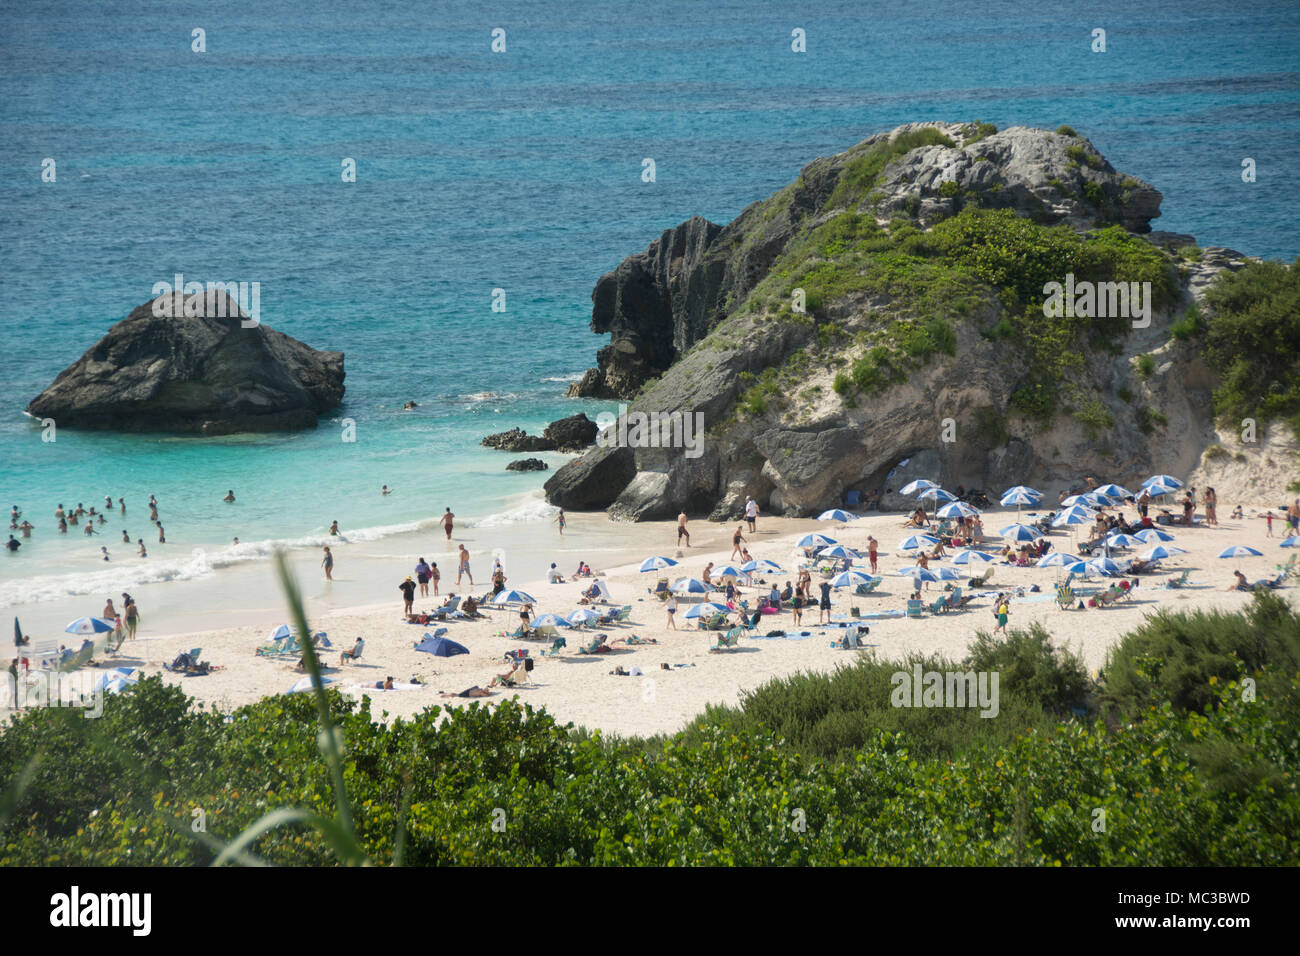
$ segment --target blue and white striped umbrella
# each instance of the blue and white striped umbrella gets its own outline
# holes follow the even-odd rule
[[[719,569],[714,570],[711,576],[719,580],[730,578],[735,579],[747,579],[748,575],[740,569],[731,565],[727,565]]]
[[[900,495],[912,495],[923,489],[938,487],[937,483],[924,479],[918,479],[909,483],[899,490]]]
[[[849,570],[836,575],[830,582],[832,587],[837,588],[856,586],[869,583],[876,579],[869,575],[859,571],[853,570]]]
[[[960,580],[961,576],[956,569],[945,566],[937,566],[932,569],[939,580],[945,581],[952,580]]]
[[[677,565],[678,561],[662,556],[654,556],[648,558],[643,561],[639,568],[641,572],[655,571],[665,569]]]
[[[1146,543],[1171,541],[1175,539],[1175,535],[1163,530],[1155,528],[1149,528],[1136,533],[1135,537]]]
[[[1153,476],[1142,482],[1142,487],[1147,488],[1158,484],[1175,490],[1183,487],[1184,482],[1172,476],[1162,474]]]
[[[572,627],[571,623],[565,618],[552,614],[546,614],[537,618],[533,623],[534,627],[552,626],[565,628]]]
[[[1177,554],[1186,553],[1184,549],[1173,547],[1167,547],[1163,545],[1156,545],[1141,553],[1138,557],[1145,561],[1156,561],[1171,557]]]
[[[821,552],[818,557],[823,558],[850,559],[855,560],[861,558],[861,555],[850,549],[842,545],[836,545]]]
[[[65,632],[82,636],[87,636],[102,633],[107,633],[116,630],[116,623],[103,618],[89,617],[82,617],[72,622],[65,628]]]
[[[958,517],[962,518],[978,516],[980,511],[967,503],[960,501],[955,501],[941,507],[936,511],[936,515],[941,518],[949,518]]]
[[[1096,516],[1095,512],[1078,504],[1057,514],[1050,524],[1055,527],[1088,523],[1094,521]]]
[[[953,564],[959,564],[984,563],[996,561],[998,557],[976,550],[968,549],[957,552],[951,559]]]
[[[915,550],[933,547],[939,541],[936,537],[926,534],[919,534],[906,537],[900,542],[899,549],[906,551]]]
[[[1100,486],[1092,491],[1114,499],[1121,499],[1132,497],[1133,493],[1122,486],[1111,483]]]
[[[1135,536],[1122,533],[1117,533],[1109,536],[1105,539],[1108,546],[1112,548],[1128,549],[1144,543],[1141,539]]]
[[[756,572],[765,572],[782,573],[783,569],[777,563],[767,559],[760,560],[752,560],[741,566],[741,570],[748,573]]]
[[[1002,529],[999,533],[1002,538],[1017,542],[1030,542],[1042,537],[1043,533],[1037,528],[1021,524],[1013,524]]]
[[[801,548],[810,548],[835,545],[837,543],[835,540],[817,533],[810,533],[801,537],[796,543],[796,547]]]
[[[1246,546],[1237,545],[1228,547],[1217,556],[1220,558],[1234,558],[1250,556],[1261,556],[1262,552]]]
[[[1103,557],[1098,557],[1086,562],[1086,567],[1104,575],[1112,576],[1121,574],[1122,570],[1118,564],[1109,558]]]
[[[1041,501],[1041,496],[1037,496],[1030,495],[1022,491],[1013,490],[1000,498],[1000,504],[1004,507],[1016,506],[1018,510],[1022,507],[1028,505],[1038,505]]]
[[[729,613],[730,609],[724,605],[713,602],[707,602],[693,606],[687,610],[684,616],[689,619],[697,618],[706,616],[711,617],[716,614],[721,613]]]
[[[600,619],[601,615],[590,608],[579,608],[568,615],[567,620],[571,625],[578,626],[585,624],[591,623]]]
[[[856,516],[839,509],[832,509],[819,514],[816,520],[822,521],[847,522],[854,520]]]
[[[957,496],[937,486],[925,489],[916,497],[918,501],[928,498],[934,498],[936,503],[943,502],[953,502],[958,500]]]
[[[492,600],[493,604],[508,604],[512,603],[525,604],[537,604],[536,599],[526,592],[513,589],[500,591]]]
[[[1003,505],[1018,503],[1016,501],[1008,502],[1004,499],[1011,497],[1027,499],[1022,503],[1037,503],[1042,497],[1042,493],[1035,489],[1023,485],[1019,485],[1008,489],[1003,493]]]
[[[912,578],[916,581],[935,582],[939,580],[938,574],[928,569],[916,566],[908,568],[901,568],[895,573],[899,576]]]
[[[672,585],[671,590],[677,594],[705,594],[717,588],[711,588],[698,579],[689,577],[680,579]]]
[[[1048,567],[1053,566],[1070,567],[1080,563],[1084,563],[1082,558],[1061,552],[1055,552],[1037,560],[1036,567]]]

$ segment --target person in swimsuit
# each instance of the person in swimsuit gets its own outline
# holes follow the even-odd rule
[[[675,624],[675,615],[677,608],[677,604],[676,597],[670,592],[667,599],[665,608],[667,613],[667,627],[671,629],[676,629]]]
[[[147,551],[142,538],[138,540],[138,550],[139,556],[143,558],[147,556]]]
[[[332,581],[332,569],[334,560],[329,546],[323,546],[324,556],[321,563],[325,573],[326,581]]]
[[[830,619],[831,601],[830,597],[831,585],[827,582],[821,582],[820,587],[821,595],[819,617],[819,623],[829,623]],[[821,620],[824,616],[825,621]]]
[[[329,529],[329,534],[332,536],[338,536],[340,532],[339,531],[338,524],[337,520],[334,520],[331,525]]]
[[[235,497],[233,490],[228,490],[228,494],[224,497],[223,501],[227,503],[234,503]],[[124,508],[123,511],[124,514]]]
[[[405,580],[399,585],[399,590],[402,590],[404,605],[404,615],[409,617],[412,612],[414,594],[417,586],[410,576],[407,576]]]
[[[457,586],[460,586],[462,577],[468,577],[470,586],[474,585],[472,574],[470,570],[469,553],[462,543],[458,547],[459,563],[457,581]]]
[[[428,585],[431,569],[427,564],[422,556],[414,568],[419,586],[420,596],[428,597]]]
[[[684,510],[679,515],[677,521],[677,538],[679,546],[684,536],[686,540],[686,547],[690,547],[689,532],[687,529],[687,523],[688,517]]]
[[[454,521],[454,515],[448,506],[445,511],[442,521],[446,535],[446,539],[449,541],[451,540]]]
[[[560,509],[556,521],[558,525],[560,535],[563,536],[566,521],[563,509]]]
[[[743,537],[744,524],[738,526],[736,531],[733,535],[733,550],[731,557],[737,557],[741,552],[741,545],[748,540]]]
[[[159,522],[157,526],[158,528],[159,537],[158,539],[160,544],[165,543],[165,535],[163,526]]]
[[[430,564],[430,578],[433,588],[433,596],[439,596],[439,590],[440,572],[435,562]]]

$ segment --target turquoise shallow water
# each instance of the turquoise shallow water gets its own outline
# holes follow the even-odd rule
[[[384,537],[452,507],[465,520],[545,520],[544,510],[519,504],[541,479],[502,471],[508,457],[476,446],[482,434],[607,406],[562,397],[602,343],[587,329],[594,280],[667,228],[697,212],[722,223],[791,180],[803,164],[905,120],[946,119],[1076,127],[1120,167],[1165,192],[1163,227],[1254,254],[1295,257],[1300,176],[1300,23],[1290,2],[1117,4],[913,3],[898,9],[835,1],[786,11],[750,3],[497,3],[480,12],[449,4],[266,2],[233,13],[227,4],[4,2],[0,47],[0,328],[4,334],[4,374],[0,381],[0,506],[20,505],[39,527],[18,558],[0,562],[0,605],[74,592],[104,543],[118,553],[122,528],[155,543],[145,523],[148,494],[158,495],[169,542],[149,573],[164,577],[208,574],[189,554],[231,541],[314,541],[334,518],[360,539]],[[347,401],[314,433],[210,439],[62,432],[49,444],[21,409],[60,371],[175,271],[200,279],[260,281],[263,323],[347,356]],[[128,519],[110,521],[103,542],[54,534],[55,504],[101,506],[105,493],[128,498]],[[807,30],[808,54],[790,53],[791,28]],[[1107,29],[1107,53],[1088,51],[1093,27]],[[1256,159],[1259,182],[1241,183],[1240,160]],[[340,182],[342,158],[357,159],[358,182]],[[206,29],[207,54],[190,52],[192,28]],[[57,183],[39,181],[43,158],[57,160]],[[506,29],[507,52],[490,52],[491,29]],[[342,417],[356,421],[357,442],[339,441]],[[507,312],[491,312],[491,289],[506,289]],[[643,158],[656,159],[657,183],[640,181]],[[232,508],[219,499],[232,486],[240,498]]]

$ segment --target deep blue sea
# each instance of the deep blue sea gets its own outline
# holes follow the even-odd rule
[[[504,472],[509,457],[477,446],[483,434],[609,406],[563,397],[604,342],[587,328],[595,279],[693,213],[723,222],[793,179],[803,164],[903,122],[930,119],[1076,127],[1117,166],[1164,191],[1162,228],[1256,255],[1293,259],[1300,248],[1300,19],[1294,2],[956,2],[771,4],[754,2],[285,2],[5,2],[0,5],[0,355],[0,511],[16,503],[38,526],[17,559],[0,561],[0,606],[17,602],[28,578],[95,568],[100,543],[121,549],[121,528],[153,544],[145,502],[156,494],[170,543],[180,549],[311,538],[334,521],[371,539],[453,509],[465,520],[546,519],[524,500],[542,478]],[[347,397],[338,414],[314,432],[209,439],[61,432],[49,444],[23,407],[63,369],[176,272],[191,279],[260,282],[262,322],[315,346],[346,352]],[[54,533],[55,505],[101,507],[105,495],[127,498],[128,519],[110,521],[104,540]],[[356,421],[356,443],[341,442],[340,418]],[[791,52],[792,29],[806,30],[807,53]],[[1244,157],[1256,160],[1258,181],[1241,182]],[[1091,52],[1093,28],[1106,30],[1106,53]],[[342,182],[343,159],[356,160],[357,182]],[[41,182],[44,159],[56,160],[56,182]],[[656,182],[642,182],[643,159],[656,161]],[[506,290],[506,312],[491,311],[495,288]],[[194,29],[205,30],[206,53],[191,50]],[[505,30],[505,52],[492,52],[493,29]]]

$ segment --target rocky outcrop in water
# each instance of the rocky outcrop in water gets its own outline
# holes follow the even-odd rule
[[[482,438],[481,445],[512,452],[544,451],[577,452],[589,446],[596,440],[597,424],[582,413],[552,422],[544,430],[541,436],[533,436],[518,427]]]
[[[515,471],[544,471],[549,469],[548,465],[540,459],[534,458],[527,458],[510,462],[506,467],[506,470]]]
[[[344,356],[342,352],[320,351],[264,325],[243,326],[246,319],[234,299],[221,292],[175,294],[141,305],[121,321],[27,406],[28,414],[71,428],[222,434],[315,428],[318,416],[338,406],[344,395]]]

